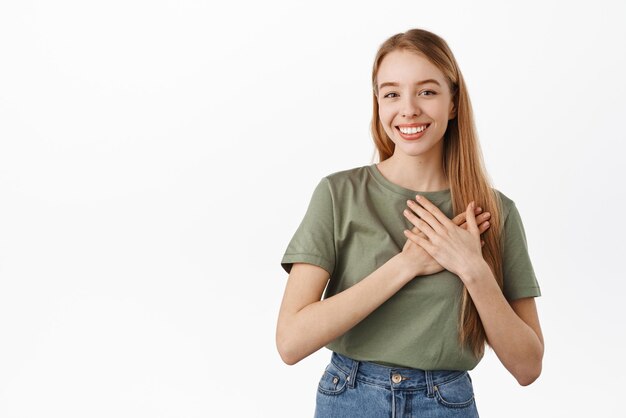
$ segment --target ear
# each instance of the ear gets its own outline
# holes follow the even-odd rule
[[[456,110],[454,102],[455,101],[451,101],[449,109],[449,120],[454,119],[456,116]]]

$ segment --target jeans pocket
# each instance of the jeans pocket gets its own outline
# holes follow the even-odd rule
[[[450,408],[464,408],[474,404],[474,395],[472,383],[468,372],[463,372],[456,378],[442,384],[435,385],[434,390],[435,396],[438,402],[443,406]]]
[[[340,394],[346,390],[347,377],[344,373],[331,363],[326,367],[326,368],[320,380],[318,387],[318,391],[324,394],[331,395],[336,395]]]

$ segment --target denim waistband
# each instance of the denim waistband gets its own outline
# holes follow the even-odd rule
[[[333,365],[346,374],[349,387],[354,387],[355,381],[359,380],[391,389],[398,390],[420,390],[427,389],[428,395],[432,396],[433,392],[435,386],[440,385],[464,375],[468,371],[452,370],[425,370],[413,368],[394,367],[381,365],[373,362],[355,360],[346,356],[333,352],[331,359]]]

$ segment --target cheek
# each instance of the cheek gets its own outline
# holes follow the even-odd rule
[[[388,113],[383,112],[385,111],[379,110],[378,114],[379,116],[380,121],[383,128],[388,135],[392,135],[391,134],[390,130],[393,129],[390,127],[391,119],[391,118]]]
[[[387,125],[391,122],[392,118],[392,112],[387,108],[379,105],[379,109],[378,114],[380,119],[383,124],[383,125]]]
[[[428,113],[432,118],[437,119],[443,120],[444,119],[448,119],[449,108],[449,104],[445,102],[436,102],[432,101],[434,102],[428,104],[428,106],[424,106],[424,111]]]

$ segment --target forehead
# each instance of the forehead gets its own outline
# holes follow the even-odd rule
[[[403,84],[413,84],[421,80],[432,79],[438,80],[442,86],[445,84],[445,78],[442,72],[424,56],[415,52],[404,50],[395,50],[385,56],[379,66],[377,74],[377,84],[379,87],[382,83],[391,82]]]

